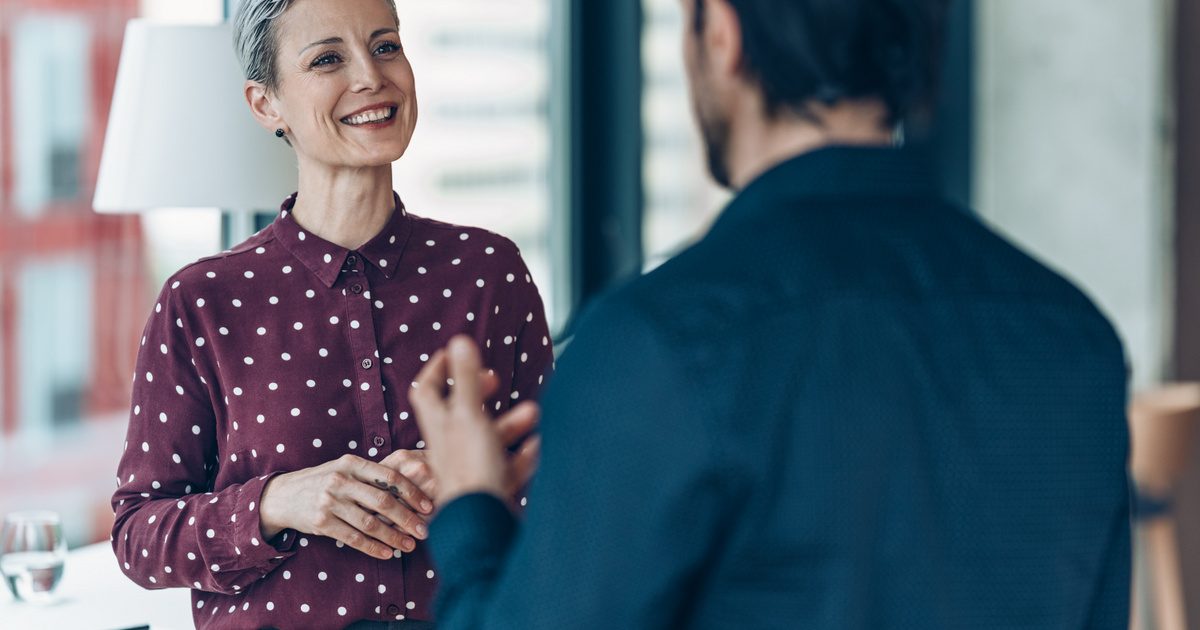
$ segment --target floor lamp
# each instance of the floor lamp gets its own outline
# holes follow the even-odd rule
[[[296,189],[297,173],[294,155],[284,143],[255,123],[242,96],[244,81],[233,52],[231,29],[227,23],[207,25],[166,24],[133,19],[127,25],[93,206],[99,213],[124,213],[166,208],[220,208],[230,211],[233,222],[232,245],[252,235],[254,210],[277,208],[280,202]]]

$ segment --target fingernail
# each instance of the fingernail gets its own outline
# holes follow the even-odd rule
[[[425,537],[427,536],[427,527],[422,524],[418,524],[416,527],[417,532],[420,536]]]
[[[421,503],[422,508],[427,512],[432,510],[433,506],[431,502],[427,500],[423,500]]]

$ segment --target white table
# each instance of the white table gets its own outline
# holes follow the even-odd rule
[[[183,588],[148,591],[139,587],[122,574],[114,557],[110,543],[105,542],[72,550],[65,565],[63,578],[57,590],[58,599],[56,603],[41,606],[14,600],[6,587],[0,586],[0,628],[7,630],[38,630],[56,628],[71,628],[83,630],[115,630],[149,625],[153,630],[186,630],[193,627],[191,612],[190,590]]]

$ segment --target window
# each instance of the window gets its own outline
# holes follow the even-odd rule
[[[17,207],[26,216],[37,215],[51,202],[76,200],[81,194],[82,162],[91,92],[88,67],[89,33],[87,21],[77,16],[36,15],[18,20],[13,30],[12,97],[13,119],[21,122],[13,128]]]
[[[644,16],[643,51],[644,78],[643,95],[644,155],[643,159],[645,203],[643,219],[643,242],[646,270],[652,269],[703,235],[728,198],[728,194],[717,187],[707,173],[703,144],[692,116],[680,38],[684,36],[683,13],[677,0],[643,0]]]
[[[54,431],[79,423],[85,410],[85,397],[91,380],[93,283],[86,260],[72,255],[50,259],[30,261],[19,272],[18,292],[21,297],[17,325],[21,333],[18,343],[20,417],[25,419],[20,431],[37,442],[48,441]]]
[[[420,118],[410,149],[395,165],[395,187],[412,213],[442,221],[484,227],[516,241],[542,294],[552,328],[557,328],[566,314],[556,311],[554,295],[566,281],[565,271],[552,263],[552,230],[550,157],[552,127],[550,113],[551,54],[549,40],[551,13],[550,0],[441,0],[398,0],[397,5],[404,44],[416,76]]]

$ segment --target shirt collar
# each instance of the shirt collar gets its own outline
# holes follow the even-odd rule
[[[721,214],[714,229],[757,215],[766,210],[778,208],[777,202],[786,199],[828,199],[941,197],[932,160],[927,150],[877,147],[835,146],[811,151],[786,160],[771,168],[745,187]]]
[[[297,197],[295,193],[281,203],[280,215],[272,224],[273,233],[277,240],[328,287],[332,287],[336,282],[351,251],[308,232],[296,222],[291,212]],[[395,208],[384,228],[373,238],[356,251],[365,260],[376,267],[389,280],[397,267],[412,230],[411,220],[400,198],[394,192]]]

